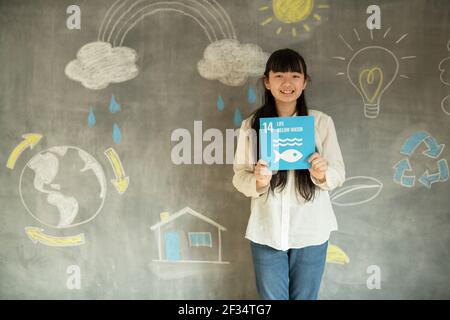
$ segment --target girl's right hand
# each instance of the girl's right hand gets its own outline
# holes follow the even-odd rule
[[[272,177],[272,171],[268,169],[267,162],[261,159],[260,159],[256,165],[255,167],[254,174],[256,178],[256,188],[259,189],[265,187],[269,184]]]

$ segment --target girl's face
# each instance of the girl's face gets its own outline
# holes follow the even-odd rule
[[[267,89],[271,91],[277,105],[283,105],[283,104],[296,102],[296,101],[301,95],[307,83],[305,79],[304,74],[297,72],[276,72],[270,71],[269,76],[264,78],[264,83]]]

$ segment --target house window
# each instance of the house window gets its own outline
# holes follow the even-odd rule
[[[190,232],[188,233],[190,245],[192,247],[202,247],[200,246],[212,247],[211,234],[210,232]]]

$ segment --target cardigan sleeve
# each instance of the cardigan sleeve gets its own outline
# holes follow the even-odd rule
[[[319,183],[311,174],[311,178],[314,184],[321,188],[321,189],[329,191],[337,187],[340,187],[345,181],[345,167],[342,155],[338,141],[334,123],[331,117],[327,116],[325,128],[324,129],[322,145],[322,151],[321,156],[328,161],[328,168],[325,174],[325,182]]]
[[[255,165],[257,161],[255,161],[256,147],[257,140],[255,131],[251,129],[250,119],[246,119],[242,123],[239,133],[237,146],[233,165],[234,175],[232,181],[235,188],[246,196],[258,198],[268,191],[269,185],[258,190],[256,188],[256,178],[254,174]]]

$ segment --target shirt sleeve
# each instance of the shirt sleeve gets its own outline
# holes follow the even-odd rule
[[[249,197],[259,197],[268,191],[270,185],[258,190],[256,188],[256,178],[254,174],[255,163],[256,163],[254,155],[257,149],[256,146],[257,140],[255,131],[251,129],[250,120],[246,119],[242,123],[239,133],[237,146],[233,165],[234,175],[232,181],[235,188],[246,196]]]
[[[342,155],[338,141],[334,123],[331,117],[327,117],[327,122],[323,140],[322,143],[322,152],[321,156],[328,161],[328,168],[325,174],[325,182],[321,183],[311,175],[311,179],[313,183],[322,189],[329,191],[337,187],[341,187],[345,180],[345,167]]]

